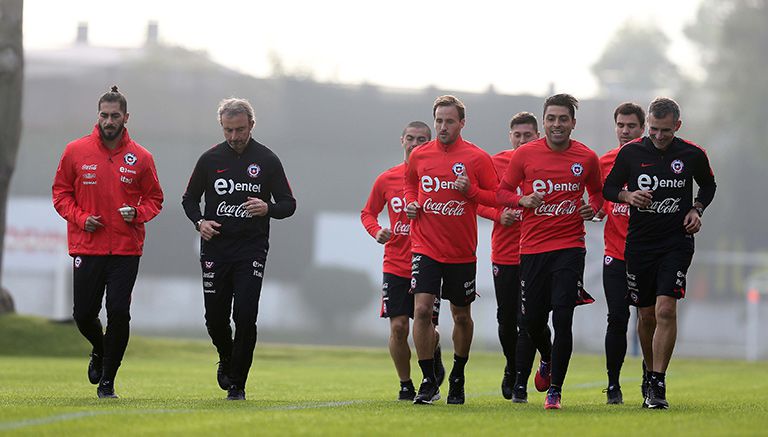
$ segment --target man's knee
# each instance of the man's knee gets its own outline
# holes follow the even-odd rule
[[[676,302],[673,298],[661,299],[661,296],[655,308],[655,316],[658,321],[665,322],[674,322],[676,319]]]
[[[407,316],[398,316],[390,320],[391,335],[395,340],[400,341],[406,341],[408,336],[409,328],[409,324]]]
[[[470,326],[473,322],[471,315],[467,306],[467,310],[462,309],[453,311],[453,317],[454,325],[465,326]]]
[[[428,295],[431,299],[419,299],[420,295],[421,296],[425,294],[417,294],[414,305],[414,320],[421,320],[419,321],[429,320],[431,324],[431,322],[433,315],[434,300],[432,299],[432,295]]]

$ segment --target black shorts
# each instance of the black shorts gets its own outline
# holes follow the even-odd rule
[[[497,319],[499,319],[502,313],[513,311],[519,315],[520,303],[520,265],[509,265],[492,263],[492,267],[494,286],[497,302]]]
[[[604,291],[607,298],[614,298],[627,299],[628,297],[626,266],[626,262],[608,255],[604,256],[603,273],[602,275]]]
[[[656,297],[662,295],[680,299],[685,298],[686,277],[688,269],[692,261],[694,251],[692,245],[662,252],[633,252],[629,250],[625,251],[628,291],[628,304],[639,307],[646,307],[655,305]]]
[[[524,316],[546,314],[554,307],[571,307],[594,302],[593,298],[583,289],[583,276],[586,250],[582,248],[570,248],[536,254],[522,254],[520,268],[521,290],[521,312]]]
[[[383,276],[382,291],[382,300],[380,313],[380,317],[385,318],[390,318],[405,315],[413,319],[414,309],[414,298],[410,288],[411,279],[384,272]],[[433,308],[433,322],[437,327],[439,318],[440,300],[436,298]]]
[[[429,293],[434,295],[438,298],[449,300],[455,306],[463,307],[472,303],[476,297],[476,262],[453,264],[439,262],[425,255],[414,253],[412,259],[412,269],[411,288],[413,293]]]

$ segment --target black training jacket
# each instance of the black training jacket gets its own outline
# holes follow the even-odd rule
[[[269,246],[269,218],[281,219],[291,216],[296,208],[296,203],[279,158],[269,149],[251,138],[243,153],[239,154],[225,142],[218,144],[201,155],[194,169],[185,192],[182,197],[182,205],[188,218],[194,223],[201,219],[214,220],[223,225],[217,230],[221,233],[208,241],[201,240],[201,261],[215,261],[226,262],[266,257]],[[269,205],[267,216],[261,217],[251,216],[242,206],[249,197],[258,197]],[[204,193],[204,215],[200,211],[200,200]]]
[[[684,217],[691,210],[694,201],[698,201],[706,208],[712,201],[716,188],[715,178],[705,151],[694,143],[675,137],[665,152],[657,149],[649,137],[644,137],[625,144],[619,151],[612,169],[605,181],[603,191],[604,198],[617,203],[619,193],[626,183],[628,192],[644,189],[653,191],[652,203],[649,207],[641,209],[631,206],[626,251],[661,251],[676,247],[687,241],[692,245],[694,239],[684,230]],[[699,188],[695,200],[693,196],[693,183],[694,179]]]

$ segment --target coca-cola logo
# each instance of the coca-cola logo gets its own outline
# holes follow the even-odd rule
[[[638,208],[638,211],[661,214],[670,214],[677,213],[680,209],[680,204],[681,198],[667,198],[660,201],[653,201],[648,207],[644,208]]]
[[[534,211],[534,215],[539,216],[560,216],[572,214],[577,210],[577,200],[564,200],[559,203],[541,203]]]
[[[410,231],[410,223],[402,223],[401,221],[397,221],[394,226],[393,229],[393,233],[396,235],[402,235],[406,236],[409,235]]]
[[[230,205],[223,201],[219,203],[216,212],[217,216],[222,216],[240,218],[248,218],[252,217],[251,213],[245,209],[244,204]]]
[[[465,211],[464,207],[467,201],[450,200],[446,202],[436,202],[429,198],[424,203],[422,209],[426,212],[438,215],[449,216],[463,216]]]
[[[630,208],[629,204],[623,203],[613,203],[612,215],[617,216],[629,216],[630,212]]]

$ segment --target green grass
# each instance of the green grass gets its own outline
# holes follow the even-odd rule
[[[508,435],[528,432],[544,435],[765,435],[768,430],[768,364],[760,362],[675,359],[668,375],[668,398],[672,406],[667,412],[640,409],[639,362],[631,358],[626,364],[623,380],[626,405],[605,406],[603,357],[577,354],[572,359],[560,411],[543,411],[543,395],[529,387],[530,404],[513,404],[502,399],[498,388],[503,365],[500,353],[473,353],[467,368],[467,405],[450,407],[441,400],[431,407],[393,401],[398,389],[394,370],[384,345],[377,349],[288,346],[258,344],[246,391],[247,402],[227,402],[215,382],[216,356],[209,342],[165,340],[133,337],[115,386],[121,400],[98,400],[86,377],[88,349],[73,325],[59,325],[25,317],[1,316],[0,321],[0,434],[59,435],[131,435],[144,434],[253,435]]]

